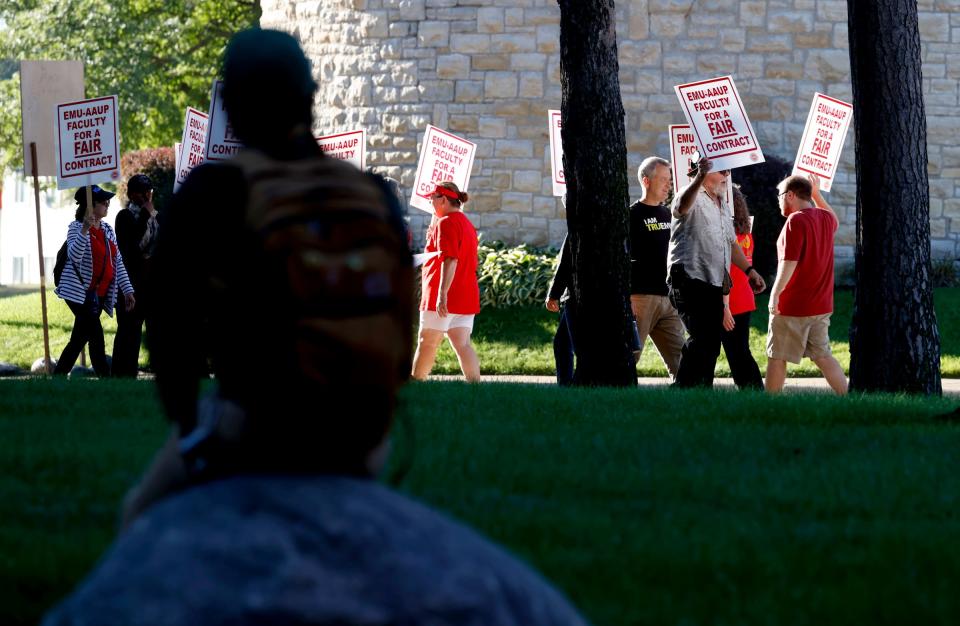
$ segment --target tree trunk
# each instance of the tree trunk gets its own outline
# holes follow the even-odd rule
[[[573,330],[577,361],[574,383],[581,385],[627,386],[636,384],[636,368],[629,342],[631,331],[626,313],[629,309],[628,194],[624,112],[620,91],[613,0],[557,0],[561,11],[560,34],[562,139],[567,190],[566,213],[573,262],[572,295],[576,309]]]
[[[857,191],[856,277],[854,314],[850,334],[850,388],[862,391],[900,391],[933,394],[941,394],[939,333],[933,305],[926,139],[927,134],[921,80],[921,51],[916,0],[848,0],[849,36],[855,116]]]

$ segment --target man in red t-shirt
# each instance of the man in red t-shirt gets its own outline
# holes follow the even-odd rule
[[[787,220],[778,239],[778,270],[770,298],[770,318],[767,345],[768,360],[765,385],[767,391],[776,393],[782,390],[786,373],[786,362],[799,363],[805,355],[815,362],[834,391],[841,396],[847,392],[847,380],[841,367],[831,353],[828,332],[833,306],[834,268],[834,234],[838,226],[837,215],[819,192],[819,181],[816,176],[791,175],[778,184],[780,210]]]

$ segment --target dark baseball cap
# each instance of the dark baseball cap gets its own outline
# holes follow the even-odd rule
[[[103,202],[108,201],[115,196],[115,194],[105,190],[94,184],[91,188],[92,197],[94,202]],[[86,187],[81,187],[76,191],[74,198],[77,203],[82,206],[86,206]]]
[[[151,190],[155,188],[150,178],[144,174],[136,174],[129,179],[127,183],[127,193],[142,193]]]

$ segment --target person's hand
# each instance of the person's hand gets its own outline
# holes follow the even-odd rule
[[[135,293],[131,292],[124,295],[125,307],[125,311],[129,312],[134,309],[136,303],[134,294]]]
[[[702,182],[706,176],[710,171],[713,165],[711,160],[706,157],[702,157],[698,162],[698,169],[696,177],[696,180]]]
[[[439,317],[443,318],[447,316],[448,312],[447,307],[447,298],[446,294],[439,294],[437,299],[436,308],[437,313]]]
[[[548,297],[545,302],[545,307],[547,310],[555,313],[559,311],[559,300]]]
[[[816,174],[810,173],[808,175],[808,179],[812,186],[812,190],[811,195],[813,200],[815,201],[822,198],[820,190],[819,178]]]
[[[154,206],[153,201],[153,190],[151,189],[145,193],[145,201],[143,206],[147,211],[150,216],[154,216],[157,212]]]
[[[754,268],[748,276],[748,280],[754,293],[758,294],[766,289],[765,281]]]
[[[735,326],[735,322],[732,314],[728,306],[724,306],[723,317],[722,325],[725,331],[732,331]]]
[[[85,216],[82,223],[82,227],[81,231],[83,235],[89,234],[90,229],[95,225],[97,221],[92,212],[88,212]]]
[[[779,302],[777,297],[771,296],[768,308],[770,314],[780,314],[779,307]]]

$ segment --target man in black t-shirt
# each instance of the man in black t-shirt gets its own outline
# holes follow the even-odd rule
[[[677,311],[669,300],[666,279],[667,252],[670,238],[671,212],[664,204],[669,194],[671,179],[669,162],[659,157],[648,157],[639,167],[638,176],[644,190],[641,199],[630,207],[631,273],[631,307],[638,326],[641,350],[649,334],[657,348],[671,376],[676,378],[684,342],[684,327]]]

